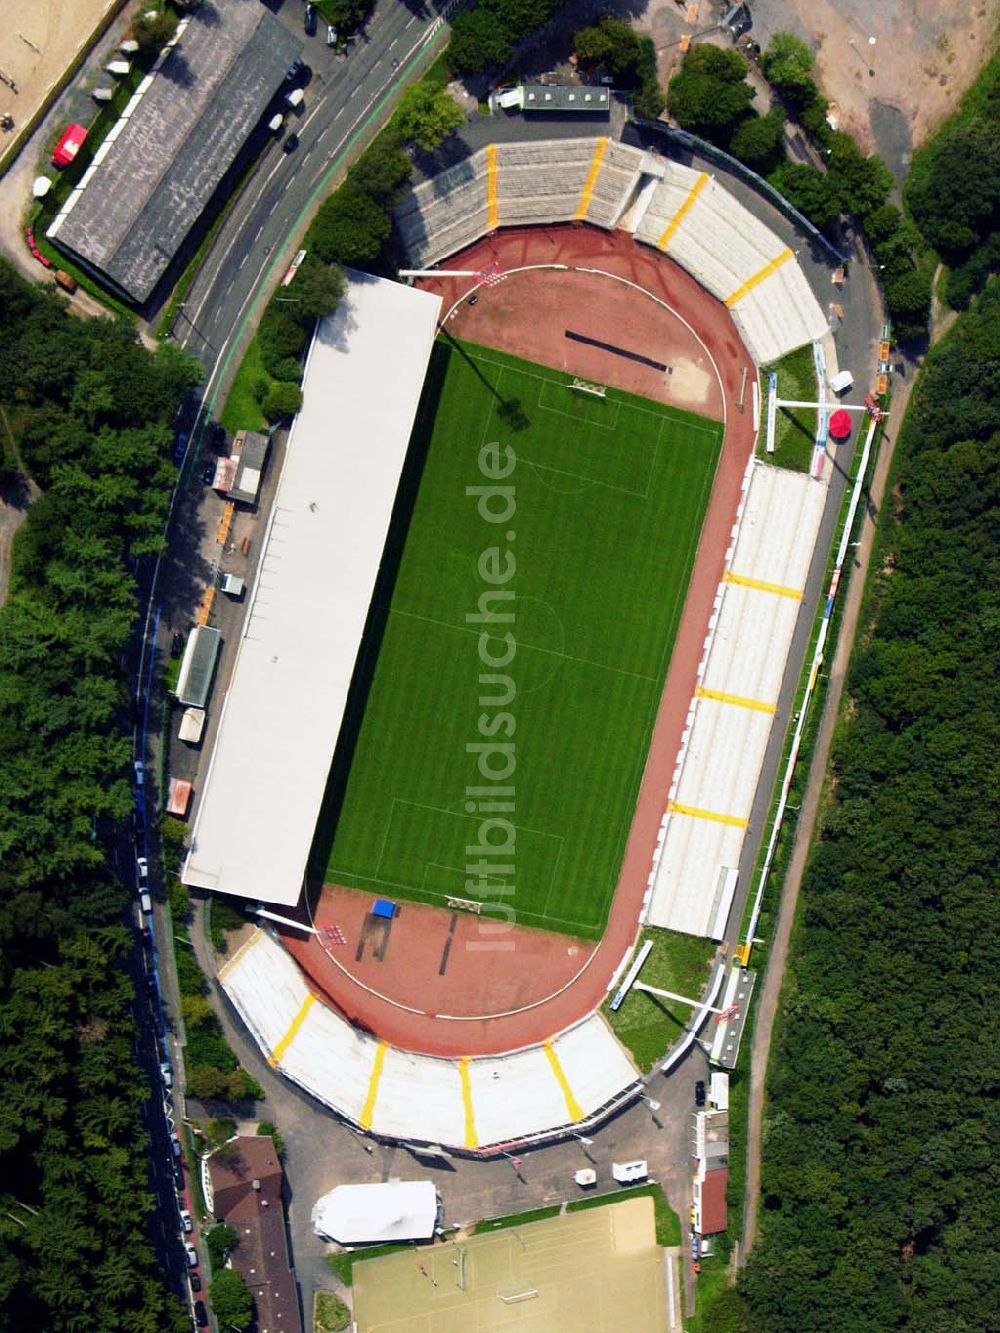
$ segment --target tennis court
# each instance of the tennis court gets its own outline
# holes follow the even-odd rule
[[[450,339],[437,346],[414,448],[428,450],[398,568],[349,772],[333,775],[344,791],[331,843],[331,819],[321,824],[313,862],[327,882],[445,907],[451,898],[483,901],[486,912],[587,938],[599,938],[607,919],[721,446],[722,424],[608,387],[601,396],[573,387],[573,376]]]

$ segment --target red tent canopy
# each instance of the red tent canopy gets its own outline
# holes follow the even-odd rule
[[[846,439],[851,434],[852,424],[850,414],[843,409],[839,409],[832,414],[829,423],[829,434],[836,440],[841,441]]]
[[[55,165],[65,167],[72,162],[87,136],[87,129],[83,126],[75,123],[69,125],[61,137],[54,151],[52,160]]]

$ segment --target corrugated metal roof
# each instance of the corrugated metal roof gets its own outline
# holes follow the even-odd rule
[[[174,48],[163,57],[162,65],[108,136],[80,187],[72,193],[47,235],[107,276],[114,285],[138,302],[146,301],[279,88],[287,67],[300,50],[300,39],[255,0],[207,0],[189,15]]]

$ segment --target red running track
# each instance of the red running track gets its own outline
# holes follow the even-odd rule
[[[372,928],[367,917],[374,895],[330,885],[322,887],[314,910],[317,924],[338,924],[348,944],[325,949],[316,938],[284,931],[284,943],[303,968],[316,992],[356,1025],[401,1048],[447,1057],[494,1054],[539,1043],[587,1015],[604,1001],[610,979],[637,935],[638,918],[712,609],[754,439],[749,389],[756,372],[727,310],[670,259],[621,232],[608,234],[584,225],[504,231],[453,257],[450,267],[479,270],[494,260],[506,271],[524,266],[561,264],[625,278],[672,308],[667,312],[621,282],[596,280],[572,273],[557,301],[551,273],[544,276],[545,301],[528,303],[523,297],[530,274],[481,287],[476,306],[461,305],[447,330],[581,376],[682,406],[696,406],[690,394],[703,394],[700,410],[718,416],[719,390],[698,371],[714,362],[725,401],[726,433],[687,597],[663,692],[606,932],[599,945],[518,926],[498,934],[496,925],[473,916],[406,902],[388,930]],[[634,363],[564,338],[567,326],[588,334],[595,328],[665,364],[689,367],[677,384]],[[433,279],[422,284],[443,296],[444,314],[476,285],[471,279]],[[747,402],[737,406],[744,370],[747,377]]]

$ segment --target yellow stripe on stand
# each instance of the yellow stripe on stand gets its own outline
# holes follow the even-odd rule
[[[378,1089],[388,1046],[387,1042],[381,1040],[376,1051],[366,1099],[359,1118],[359,1125],[367,1131],[371,1128]]]
[[[253,946],[260,942],[265,933],[260,927],[255,932],[237,952],[234,956],[227,961],[217,972],[217,980],[221,981],[235,965],[239,961],[246,955]]]
[[[748,279],[727,298],[725,302],[726,306],[730,308],[784,264],[792,255],[791,248],[786,248],[755,274]]]
[[[669,813],[701,819],[743,829],[747,829],[749,821],[744,818],[680,804],[670,800],[667,807]]]
[[[469,1072],[469,1060],[467,1057],[460,1059],[459,1066],[464,1112],[465,1130],[464,1144],[466,1148],[473,1149],[478,1148],[479,1144],[476,1130]]]
[[[674,235],[693,206],[709,178],[708,173],[700,173],[690,191],[678,210],[665,229],[658,241],[658,248],[666,250]]]
[[[772,715],[776,712],[776,705],[760,700],[714,690],[699,686],[695,692],[696,698],[703,698]]]
[[[803,591],[786,585],[782,585],[765,581],[734,573],[730,570],[724,573],[723,581],[736,585],[785,597],[795,600],[802,600]]]
[[[568,1113],[571,1120],[575,1122],[584,1119],[584,1113],[573,1093],[561,1064],[550,1040],[543,1043],[545,1053],[549,1061],[556,1079],[559,1084],[564,1096]]]
[[[489,144],[486,149],[488,230],[496,230],[498,223],[497,175],[497,149],[495,144]]]
[[[585,220],[588,211],[594,189],[600,172],[602,161],[606,151],[608,143],[607,137],[602,137],[598,140],[584,184],[579,205],[575,215],[575,221]]]
[[[285,1034],[273,1049],[271,1060],[273,1066],[277,1067],[300,1029],[309,1011],[315,1002],[315,996],[310,992],[304,1000]]]

